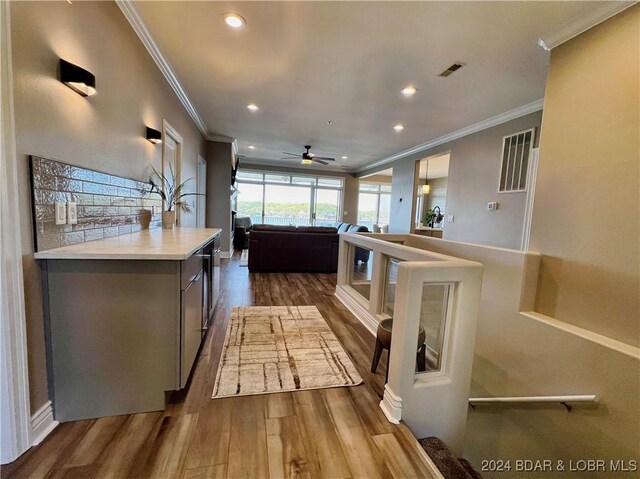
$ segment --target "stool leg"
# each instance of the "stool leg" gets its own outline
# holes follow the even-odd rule
[[[376,372],[383,348],[382,344],[378,338],[376,338],[376,345],[375,349],[372,363],[371,368],[371,372],[374,373]]]
[[[422,344],[418,350],[416,360],[418,372],[422,372],[426,371],[426,345]]]

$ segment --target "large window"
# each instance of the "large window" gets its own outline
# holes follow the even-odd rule
[[[359,189],[358,214],[358,224],[367,226],[371,231],[374,224],[382,226],[389,224],[390,212],[391,185],[385,184],[378,184],[361,182]]]
[[[343,178],[320,177],[274,173],[264,173],[256,171],[240,170],[237,175],[237,181],[236,186],[238,190],[237,212],[238,216],[249,216],[254,223],[331,226],[339,220],[342,206]]]

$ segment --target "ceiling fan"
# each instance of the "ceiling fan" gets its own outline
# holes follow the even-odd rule
[[[301,164],[312,164],[313,162],[325,165],[329,165],[328,161],[329,162],[335,161],[335,158],[323,157],[319,157],[309,151],[311,147],[310,145],[305,145],[306,152],[303,152],[301,155],[287,152],[283,152],[283,154],[291,155],[288,157],[280,158],[289,160],[294,159],[301,158]]]

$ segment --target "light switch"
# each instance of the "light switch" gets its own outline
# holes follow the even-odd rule
[[[73,202],[67,202],[67,214],[68,224],[76,224],[78,223],[77,212],[77,203]]]
[[[454,215],[448,215],[447,220],[448,223],[454,223]]]
[[[67,223],[66,204],[65,202],[55,202],[55,225],[63,225]]]

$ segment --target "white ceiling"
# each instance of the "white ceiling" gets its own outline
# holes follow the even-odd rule
[[[280,159],[282,151],[302,152],[304,144],[310,144],[315,155],[336,157],[336,166],[356,170],[374,161],[534,101],[543,98],[549,53],[537,46],[537,39],[579,16],[598,8],[601,2],[141,2],[135,2],[156,41],[212,134],[238,139],[239,153],[248,157],[283,164],[298,164]],[[245,28],[236,31],[226,27],[221,16],[227,12],[239,12],[247,21]],[[456,60],[467,65],[446,79],[437,75]],[[411,99],[404,98],[398,91],[407,84],[414,84],[419,92]],[[248,103],[257,103],[261,110],[254,114],[245,108]],[[405,124],[404,132],[396,133],[392,128],[397,123]]]

